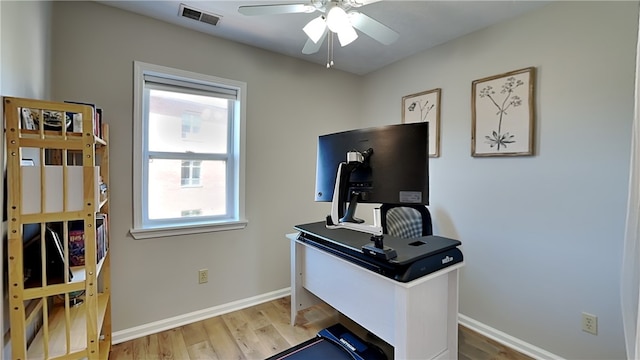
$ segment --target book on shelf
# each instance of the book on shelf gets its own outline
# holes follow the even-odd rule
[[[84,266],[85,262],[85,243],[84,228],[83,221],[76,221],[70,222],[69,237],[69,261],[72,266]]]
[[[100,261],[105,256],[109,246],[108,241],[108,231],[107,214],[102,213],[98,213],[96,216],[96,236],[97,256],[97,260]]]
[[[84,235],[84,222],[81,220],[72,222],[69,231],[69,258],[72,266],[85,266],[85,245],[86,239]],[[99,212],[96,216],[96,240],[97,261],[99,261],[105,256],[108,249],[108,233],[107,215]]]
[[[80,115],[69,112],[65,112],[43,109],[35,109],[23,107],[24,108],[20,108],[20,128],[27,130],[39,130],[42,121],[44,130],[61,131],[63,126],[65,126],[68,132],[73,131],[73,121],[74,115]]]
[[[38,114],[34,112],[28,108],[20,108],[20,124],[22,129],[33,130],[38,130]]]
[[[93,126],[93,132],[95,136],[101,137],[102,135],[101,130],[102,126],[102,117],[103,109],[99,107],[92,103],[81,102],[73,101],[66,101],[65,99],[65,103],[85,105],[91,106],[93,110],[93,116],[92,120]],[[73,125],[72,132],[82,132],[82,118],[81,114],[74,114],[72,124]]]

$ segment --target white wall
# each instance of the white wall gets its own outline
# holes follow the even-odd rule
[[[364,88],[363,118],[375,124],[399,123],[401,96],[438,87],[442,88],[441,157],[430,161],[431,205],[436,233],[462,240],[467,266],[462,270],[460,292],[460,312],[477,321],[568,359],[625,359],[619,292],[619,284],[625,215],[633,102],[634,67],[638,20],[638,2],[558,2],[510,21],[490,27],[394,64],[365,78]],[[537,67],[535,156],[508,158],[471,158],[471,84],[473,80],[530,66]],[[597,337],[581,331],[582,311],[597,315],[599,331]]]
[[[32,2],[0,1],[0,95],[7,96],[38,98],[47,98],[49,91],[50,59],[50,40],[48,36],[51,28],[51,2]],[[0,289],[0,306],[2,310],[0,323],[3,327],[2,334],[8,331],[8,298],[3,285]],[[10,349],[10,344],[3,342],[3,350],[0,354],[0,360],[4,354],[9,359]],[[0,137],[0,159],[3,159],[3,170],[5,153],[4,137]],[[1,223],[0,232],[4,237],[6,223]],[[0,259],[4,262],[4,247],[0,247]],[[29,23],[26,27],[24,14],[28,14]],[[0,188],[3,188],[3,177],[0,177]],[[0,118],[4,118],[2,109],[0,105]],[[0,216],[3,212],[5,207],[0,207]],[[4,203],[2,197],[0,192],[0,203]]]
[[[111,224],[113,327],[117,331],[289,287],[289,244],[284,234],[292,232],[295,224],[322,220],[329,209],[328,204],[314,204],[315,150],[318,135],[354,127],[360,115],[360,78],[312,64],[227,41],[92,2],[55,2],[53,36],[53,95],[56,100],[72,99],[99,103],[105,110],[105,120],[111,127]],[[248,86],[247,122],[246,215],[249,221],[246,229],[188,236],[134,241],[128,232],[132,225],[132,110],[133,64],[135,60],[247,82]],[[198,286],[197,269],[209,268],[209,283]]]
[[[52,4],[46,1],[30,1],[26,2],[14,1],[1,1],[2,15],[1,21],[2,35],[1,41],[2,55],[1,69],[2,77],[2,86],[1,90],[3,96],[10,96],[36,98],[45,98],[49,95],[50,65],[50,43],[51,20],[50,20]],[[25,23],[25,13],[27,15],[28,23]]]

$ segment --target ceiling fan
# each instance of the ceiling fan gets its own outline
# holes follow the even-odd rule
[[[385,25],[362,13],[353,10],[381,0],[312,0],[308,3],[278,4],[252,5],[240,6],[238,9],[239,13],[250,16],[295,13],[309,13],[318,12],[323,13],[304,26],[303,30],[309,37],[302,50],[303,54],[312,54],[317,52],[329,33],[336,34],[341,46],[346,46],[358,37],[356,29],[383,44],[389,45],[398,39],[399,34]],[[333,36],[329,36],[329,52],[332,52]],[[333,65],[328,62],[327,66]]]

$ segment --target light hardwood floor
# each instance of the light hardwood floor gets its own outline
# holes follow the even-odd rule
[[[285,297],[251,307],[119,344],[113,346],[110,359],[115,360],[142,360],[165,359],[185,360],[216,359],[224,360],[241,359],[264,359],[300,343],[315,336],[318,331],[339,322],[362,338],[379,346],[392,359],[392,347],[369,334],[363,329],[327,305],[318,305],[301,312],[295,327],[290,326],[290,297]],[[532,359],[505,347],[466,328],[459,327],[459,360],[529,360]]]

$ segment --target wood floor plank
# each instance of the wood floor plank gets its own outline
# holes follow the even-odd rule
[[[184,329],[181,327],[174,330],[171,335],[171,343],[173,347],[174,351],[174,358],[182,360],[190,358],[187,349],[182,330]]]
[[[290,324],[289,315],[284,315],[273,303],[271,307],[264,308],[263,312],[272,324],[287,341],[292,346],[299,344],[313,337],[318,332],[313,328],[298,326],[292,327]]]
[[[262,310],[267,306],[264,304],[260,304],[246,309],[241,310],[245,316],[249,321],[250,328],[254,330],[262,328],[266,326],[270,325],[269,319],[265,316]]]
[[[158,334],[158,353],[159,359],[166,360],[174,360],[173,354],[174,352],[172,348],[172,344],[170,340],[171,330],[167,330],[162,332]]]
[[[133,360],[133,342],[126,342],[112,346],[111,351],[111,355],[110,353],[111,358],[122,360]]]
[[[258,359],[267,357],[268,350],[260,342],[257,336],[249,326],[249,322],[241,311],[225,314],[221,316],[224,322],[228,328],[236,343],[244,355],[248,359]]]
[[[320,329],[330,326],[338,321],[338,312],[329,306],[323,303],[301,311],[299,312],[296,323],[296,327],[300,327],[305,328],[310,331],[315,330],[318,326],[322,326],[312,334],[309,338],[313,336]],[[283,319],[287,319],[286,324],[290,323],[290,297],[285,297],[272,301],[280,313]]]
[[[133,360],[143,360],[147,359],[152,360],[156,360],[160,359],[160,352],[159,347],[158,334],[151,334],[151,335],[133,340]]]
[[[516,351],[463,326],[459,326],[459,330],[458,334],[459,338],[459,353],[463,354],[467,357],[476,360],[533,360],[532,358]]]
[[[254,331],[261,343],[267,347],[267,357],[274,355],[291,347],[294,344],[290,344],[278,331],[273,325],[270,324]]]
[[[189,355],[188,359],[197,359],[218,360],[226,360],[224,359],[219,359],[212,347],[210,342],[207,340],[201,342],[189,345],[187,345],[187,350]]]
[[[181,327],[164,331],[158,334],[159,354],[160,359],[167,360],[178,360],[189,359],[189,355],[182,334],[182,329]]]
[[[233,338],[222,318],[218,316],[213,318],[207,319],[203,321],[204,327],[207,333],[207,336],[215,353],[220,360],[242,360],[246,359],[243,353]]]
[[[204,327],[204,323],[201,321],[199,321],[194,323],[185,325],[182,328],[182,332],[184,340],[186,346],[189,347],[196,344],[204,342],[208,342],[206,331]]]

